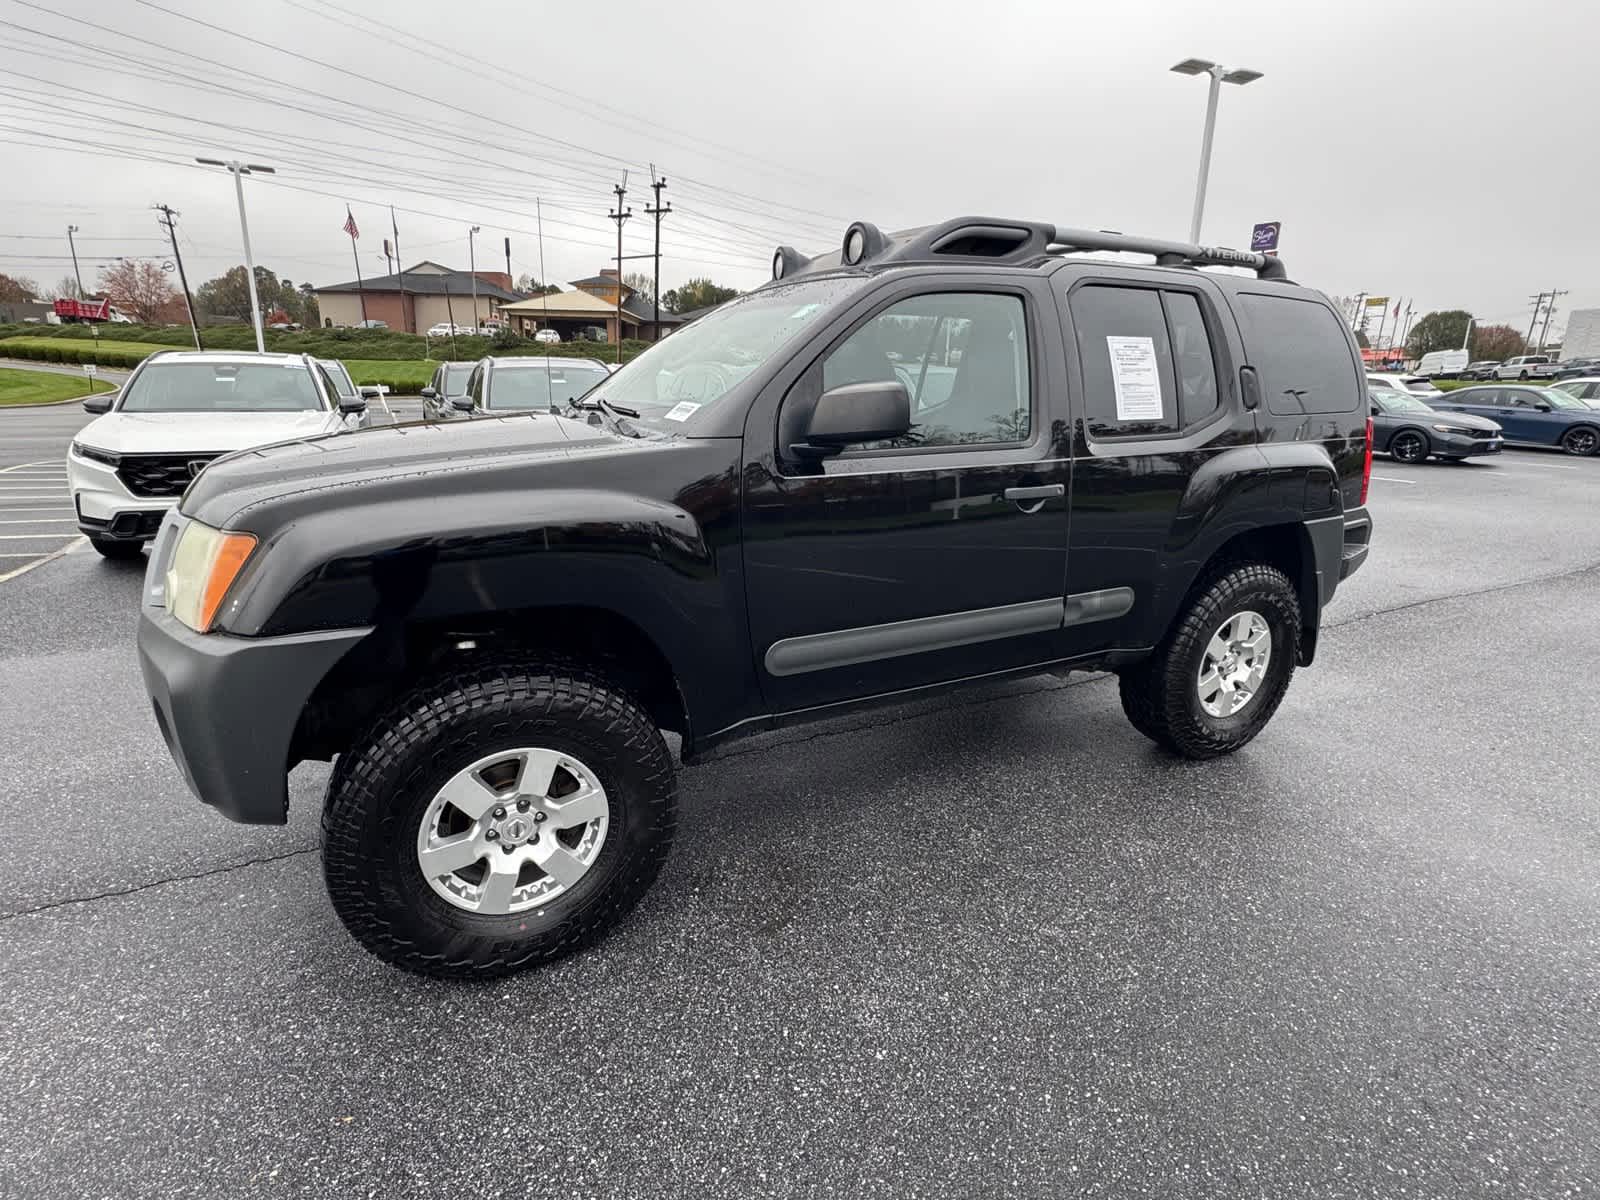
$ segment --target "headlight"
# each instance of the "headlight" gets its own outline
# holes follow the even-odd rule
[[[218,530],[197,521],[191,521],[183,528],[166,574],[166,605],[173,616],[197,632],[204,633],[209,630],[225,595],[257,544],[254,535]]]
[[[98,449],[73,441],[70,447],[71,453],[80,457],[99,463],[113,467],[120,466],[120,455]]]
[[[1453,426],[1445,424],[1434,424],[1432,427],[1435,431],[1446,434],[1455,434],[1466,435],[1470,434],[1472,430],[1462,427]]]

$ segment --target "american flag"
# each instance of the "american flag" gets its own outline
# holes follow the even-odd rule
[[[357,239],[359,235],[358,227],[348,206],[347,207],[347,220],[343,227],[343,231],[353,239]]]

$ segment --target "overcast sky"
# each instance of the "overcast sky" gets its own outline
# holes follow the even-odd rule
[[[224,5],[188,0],[0,0],[0,270],[48,284],[70,271],[63,227],[77,224],[83,256],[164,255],[150,204],[179,208],[184,259],[194,283],[239,262],[239,229],[230,178],[187,161],[195,154],[267,162],[280,174],[245,181],[256,261],[298,281],[341,283],[355,272],[343,212],[348,200],[360,226],[361,273],[382,274],[389,203],[396,205],[403,258],[467,266],[467,227],[479,224],[478,267],[504,269],[502,237],[512,238],[513,270],[565,281],[593,273],[615,252],[610,187],[628,170],[627,254],[649,249],[649,164],[667,177],[662,286],[699,274],[745,288],[763,281],[779,240],[811,253],[834,248],[851,218],[897,229],[969,212],[1185,238],[1191,206],[1207,86],[1167,68],[1191,55],[1265,72],[1261,81],[1223,89],[1203,241],[1245,246],[1253,221],[1280,220],[1290,275],[1334,295],[1383,294],[1527,328],[1533,292],[1568,288],[1552,330],[1571,308],[1600,306],[1598,11],[1572,1],[1497,5],[1438,2],[1101,3],[783,2],[456,0],[266,0]],[[535,197],[543,210],[545,267],[540,271]]]

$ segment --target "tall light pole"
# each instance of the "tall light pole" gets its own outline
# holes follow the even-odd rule
[[[68,225],[67,232],[72,259],[79,300],[83,300],[85,296],[81,280],[81,275],[76,254],[73,236],[80,229],[75,225]]]
[[[476,283],[474,239],[475,234],[480,231],[481,227],[475,225],[469,228],[469,272],[471,276],[473,323],[473,333],[477,334],[482,326],[479,317]]]
[[[263,326],[254,273],[253,257],[250,244],[242,184],[242,175],[257,173],[275,174],[274,168],[257,164],[246,164],[236,160],[227,161],[196,157],[195,162],[205,165],[222,166],[234,175],[248,284],[257,352],[265,353]]]
[[[1210,75],[1207,109],[1189,238],[1191,243],[1198,243],[1200,237],[1220,88],[1221,83],[1244,85],[1262,77],[1262,73],[1254,70],[1229,68],[1206,60],[1193,58],[1184,60],[1169,69],[1173,72],[1188,75]]]

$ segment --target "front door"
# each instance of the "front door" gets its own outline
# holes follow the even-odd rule
[[[757,404],[747,429],[743,500],[743,539],[752,646],[767,706],[785,712],[1048,661],[1058,653],[1067,551],[1070,483],[1060,333],[1041,282],[993,283],[990,275],[930,279],[925,276],[888,285],[844,327],[822,332],[812,361],[774,404]],[[911,398],[913,426],[909,437],[853,447],[817,464],[791,454],[820,392],[854,382],[899,380]]]

